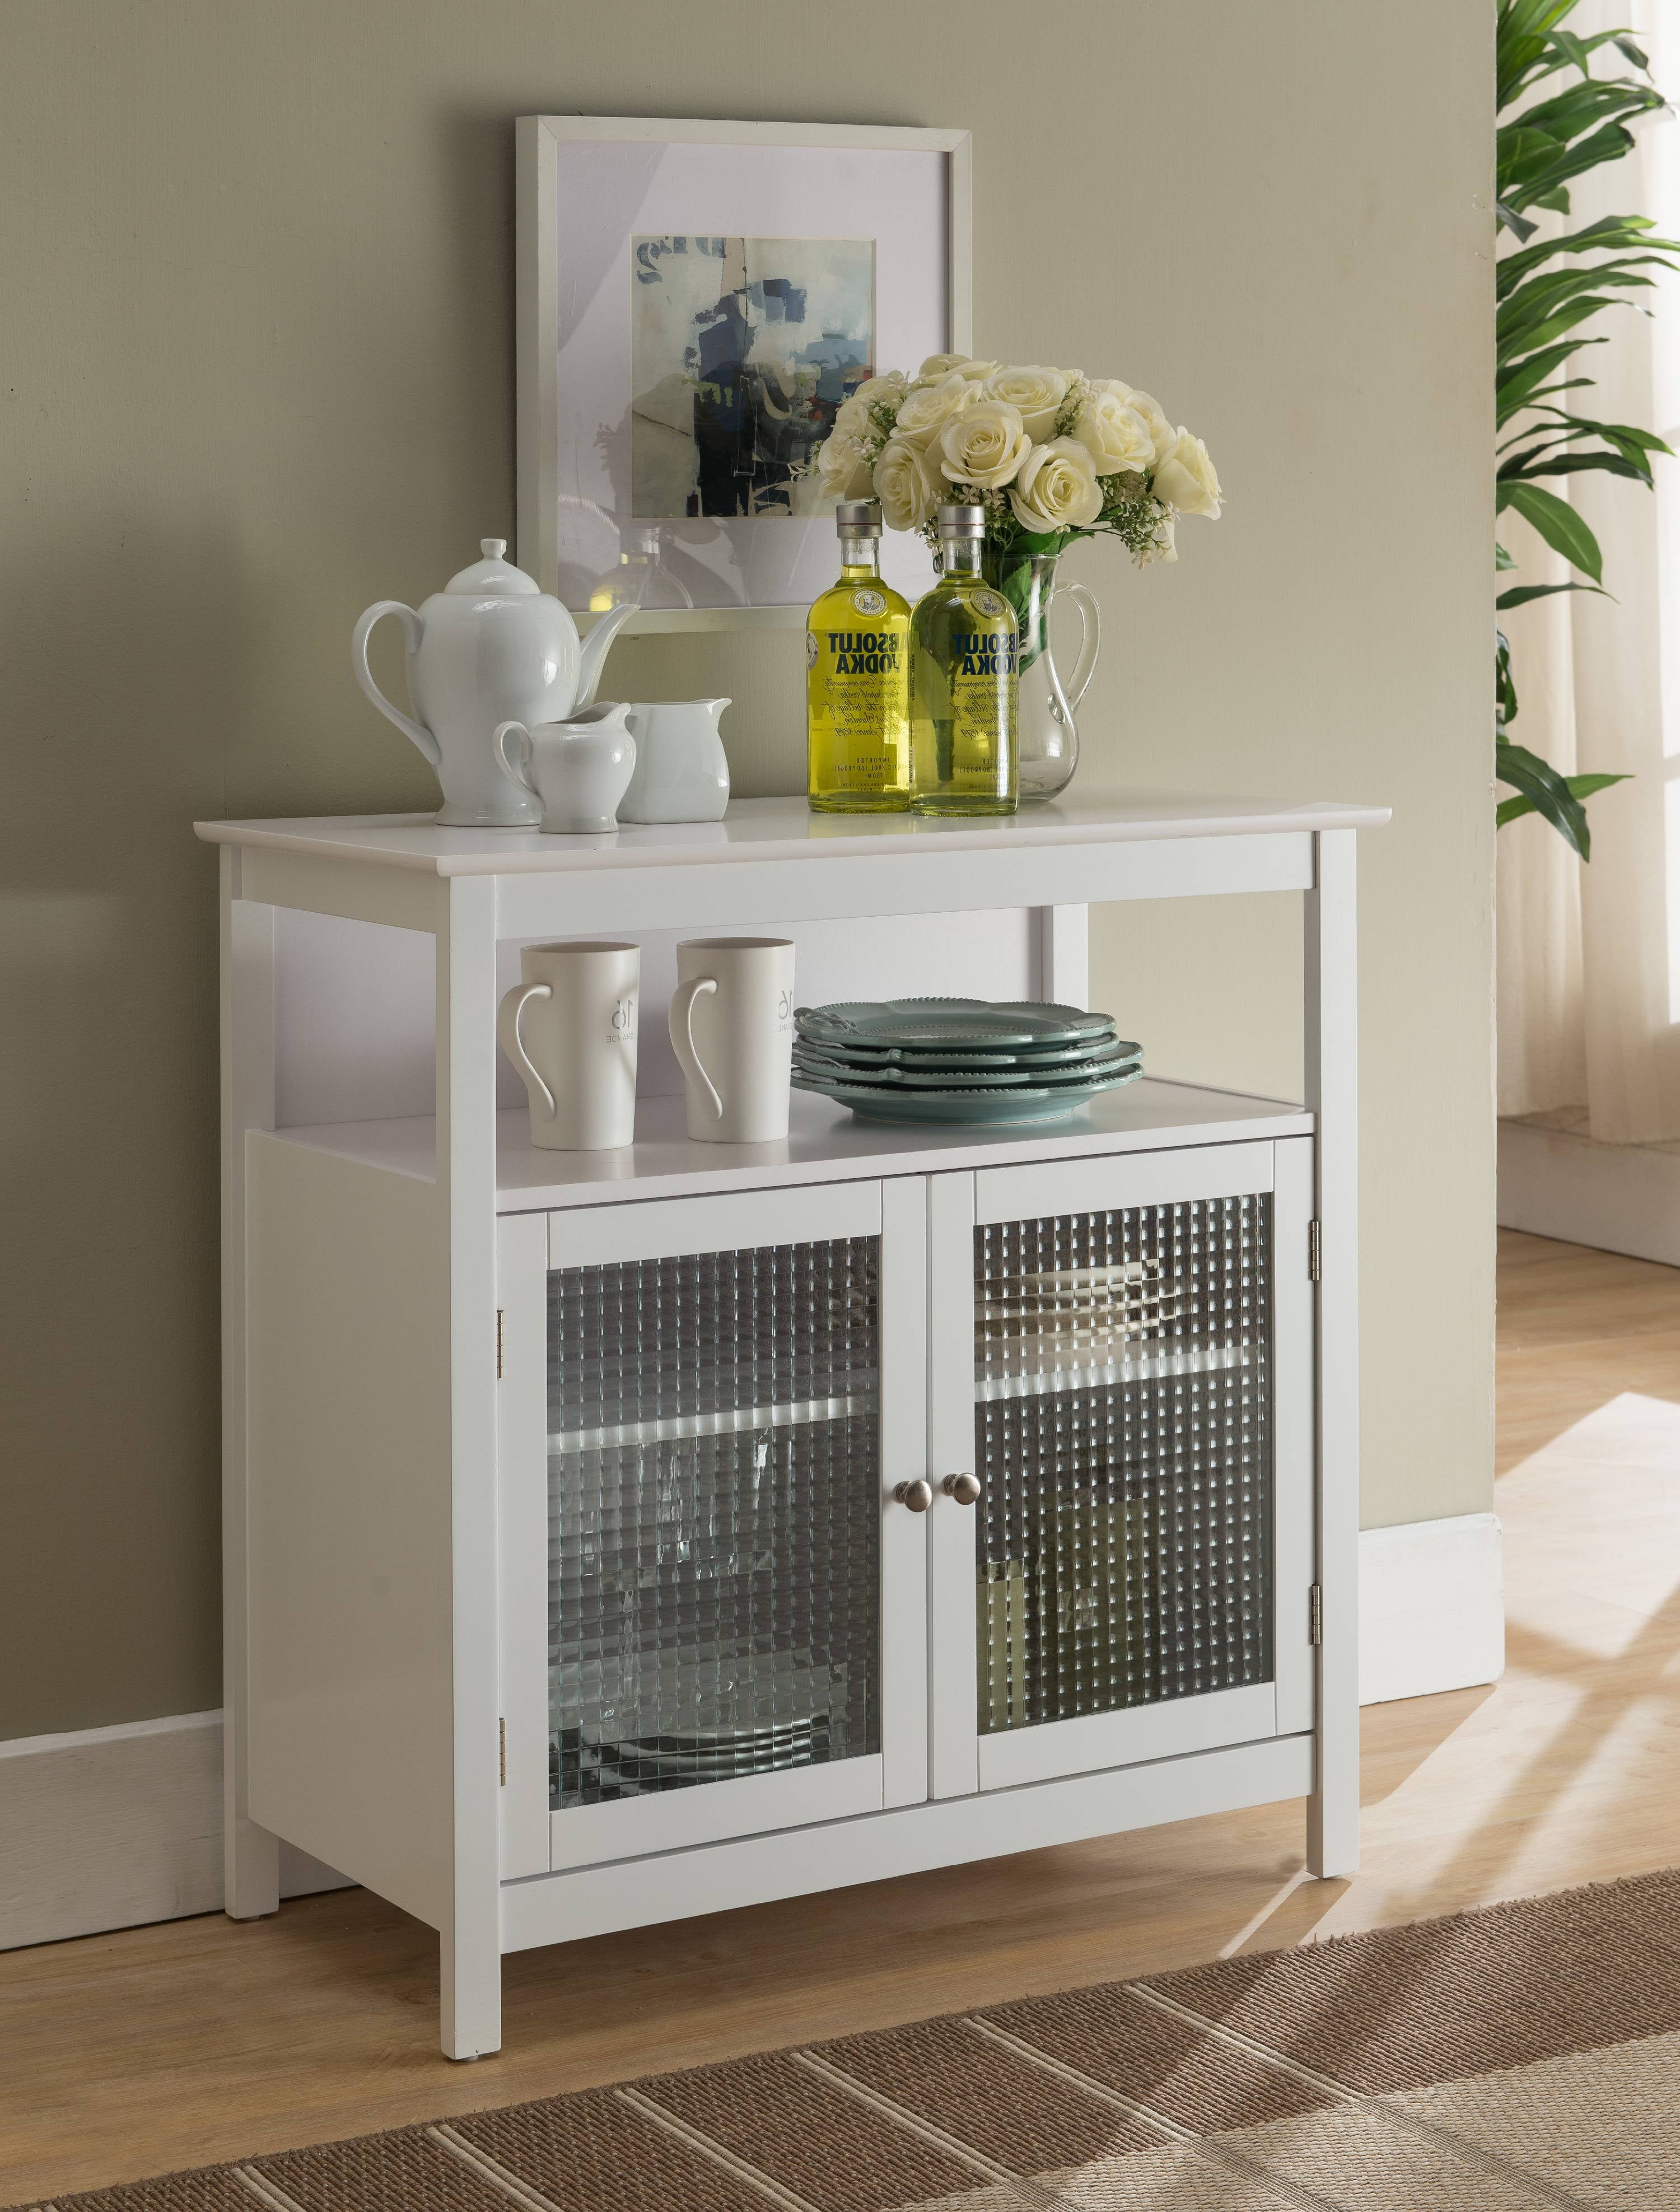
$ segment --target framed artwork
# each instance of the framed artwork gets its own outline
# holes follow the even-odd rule
[[[635,629],[647,631],[797,624],[836,572],[834,501],[822,492],[813,460],[843,400],[872,374],[971,346],[970,137],[962,131],[528,116],[517,123],[518,382],[517,528],[519,563],[580,617],[636,599]],[[908,533],[883,537],[883,574],[911,598],[933,580],[927,549]]]

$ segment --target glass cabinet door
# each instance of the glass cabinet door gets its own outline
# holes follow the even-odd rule
[[[545,1281],[547,1784],[553,1867],[880,1808],[883,1804],[883,1274],[880,1185],[638,1206],[553,1215]]]
[[[1274,1146],[1269,1144],[980,1174],[966,1240],[972,1321],[971,1357],[949,1356],[962,1375],[946,1391],[948,1448],[966,1395],[969,1432],[962,1469],[978,1479],[969,1543],[960,1543],[954,1516],[941,1516],[940,1534],[973,1589],[975,1760],[957,1753],[953,1771],[984,1789],[1269,1735],[1278,1729],[1279,1543],[1300,1600],[1295,1641],[1307,1632],[1302,1545],[1311,1479],[1287,1410],[1281,1462],[1277,1430],[1281,1356],[1300,1364],[1292,1330],[1278,1330],[1279,1205],[1300,1212],[1292,1176],[1275,1190]],[[954,1273],[961,1223],[952,1221],[945,1263]],[[1306,1224],[1300,1220],[1296,1271],[1306,1276]],[[1310,1387],[1310,1364],[1288,1378],[1293,1390]]]

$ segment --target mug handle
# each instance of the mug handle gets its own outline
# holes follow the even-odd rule
[[[700,1060],[692,1035],[692,1016],[695,1001],[702,995],[715,994],[718,987],[715,978],[701,976],[679,984],[671,1000],[668,1013],[668,1029],[673,1048],[687,1080],[700,1086],[709,1102],[714,1118],[721,1121],[724,1111],[721,1097]]]
[[[511,781],[523,792],[533,797],[541,799],[526,771],[533,749],[530,732],[523,723],[515,719],[498,724],[492,734],[491,747],[496,760]],[[516,732],[521,741],[514,758],[509,759],[506,741],[509,734]]]
[[[531,1000],[551,998],[551,986],[539,981],[519,985],[506,994],[498,1007],[497,1029],[500,1042],[527,1082],[527,1087],[541,1097],[548,1120],[555,1120],[557,1111],[556,1100],[545,1079],[532,1060],[523,1042],[520,1022],[526,1006]]]
[[[1100,647],[1100,607],[1093,593],[1082,582],[1070,581],[1057,587],[1051,595],[1050,606],[1065,597],[1071,599],[1078,609],[1081,623],[1081,647],[1072,678],[1062,687],[1070,714],[1076,710],[1093,678]]]

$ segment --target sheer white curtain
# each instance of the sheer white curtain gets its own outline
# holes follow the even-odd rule
[[[1600,539],[1610,599],[1559,593],[1507,616],[1520,709],[1513,736],[1566,772],[1630,771],[1634,778],[1590,801],[1593,860],[1583,867],[1537,817],[1525,817],[1500,833],[1498,870],[1499,1112],[1508,1116],[1565,1107],[1586,1108],[1593,1138],[1623,1144],[1680,1137],[1680,459],[1656,459],[1656,497],[1628,480],[1586,472],[1548,484],[1573,500]],[[1635,295],[1653,313],[1616,310],[1601,320],[1610,342],[1576,357],[1598,384],[1570,397],[1582,414],[1654,428],[1680,451],[1680,277],[1656,273],[1656,290]],[[1578,183],[1568,228],[1609,212],[1646,211],[1664,236],[1680,236],[1680,121],[1659,114],[1635,126],[1635,153]],[[1661,88],[1680,101],[1680,6],[1669,0],[1647,11],[1617,0],[1586,0],[1568,24],[1583,33],[1632,20]],[[1545,581],[1566,572],[1526,526],[1507,514],[1500,534],[1522,566],[1512,581]]]

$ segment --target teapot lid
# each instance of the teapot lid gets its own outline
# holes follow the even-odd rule
[[[540,596],[539,585],[529,575],[502,557],[506,551],[506,539],[487,538],[480,541],[483,559],[463,568],[450,579],[445,589],[447,593],[483,597]]]

